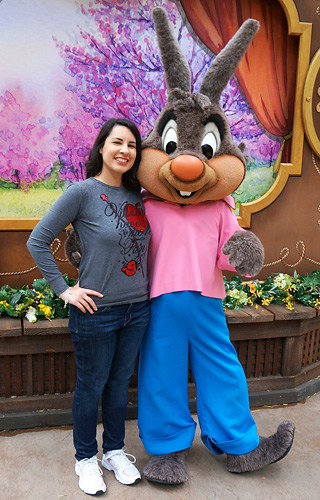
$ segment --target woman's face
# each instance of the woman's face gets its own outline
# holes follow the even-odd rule
[[[106,139],[103,147],[99,151],[102,155],[103,164],[101,172],[96,176],[109,185],[118,186],[122,186],[122,175],[129,170],[130,170],[134,163],[136,158],[136,140],[134,135],[128,127],[120,125],[115,125]]]

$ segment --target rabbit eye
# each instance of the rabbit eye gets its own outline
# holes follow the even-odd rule
[[[176,149],[177,147],[177,143],[175,141],[172,141],[168,142],[165,148],[166,153],[169,155],[173,153]]]
[[[201,145],[202,152],[207,159],[211,159],[219,149],[221,142],[220,134],[217,126],[214,122],[210,122],[206,124],[205,129],[204,136],[202,140]]]
[[[177,148],[177,140],[176,123],[174,120],[170,120],[164,129],[162,136],[162,143],[164,151],[169,155],[173,153]]]
[[[217,142],[215,137],[213,133],[208,133],[204,138],[201,145],[202,151],[202,152],[207,159],[211,159],[214,155],[217,149]]]

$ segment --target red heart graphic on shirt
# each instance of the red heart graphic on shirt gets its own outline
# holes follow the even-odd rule
[[[132,276],[136,273],[137,269],[136,262],[134,261],[130,261],[129,263],[128,261],[127,267],[123,267],[122,270],[127,276]]]
[[[143,233],[147,229],[148,225],[147,219],[146,218],[144,212],[139,203],[138,202],[135,206],[131,204],[127,204],[125,207],[124,211],[124,215],[131,226],[132,227],[136,230]]]

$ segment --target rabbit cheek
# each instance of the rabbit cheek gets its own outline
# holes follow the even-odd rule
[[[165,152],[152,148],[146,148],[142,150],[142,157],[137,173],[137,178],[142,187],[146,189],[150,192],[157,196],[166,198],[165,197],[167,194],[167,189],[164,187],[159,178],[159,174],[161,167],[169,161],[169,157]]]
[[[226,155],[222,155],[207,161],[206,164],[215,171],[217,177],[217,181],[215,185],[207,190],[204,191],[200,199],[204,196],[206,200],[215,200],[222,199],[235,191],[243,181],[245,174],[245,167],[242,161],[238,157]]]

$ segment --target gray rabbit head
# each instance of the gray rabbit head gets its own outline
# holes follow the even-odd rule
[[[142,160],[138,172],[138,179],[142,186],[154,195],[162,199],[182,204],[193,204],[205,201],[222,199],[233,192],[241,183],[245,174],[246,163],[242,148],[235,145],[232,138],[228,121],[219,104],[221,94],[260,26],[257,20],[247,19],[233,37],[213,61],[206,74],[198,93],[191,93],[190,69],[177,41],[165,10],[161,7],[153,9],[153,18],[168,88],[168,102],[160,114],[153,129],[143,140]]]

